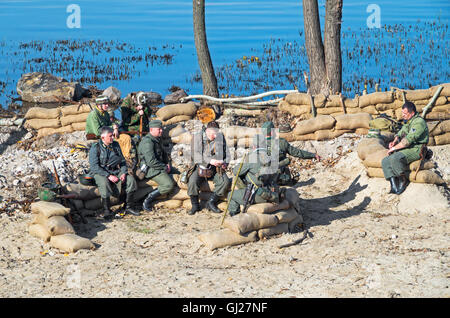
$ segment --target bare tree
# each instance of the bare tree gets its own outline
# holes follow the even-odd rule
[[[311,94],[323,93],[327,95],[341,92],[342,86],[342,67],[340,41],[342,10],[343,0],[326,0],[326,6],[324,41],[322,41],[318,4],[318,0],[303,0],[304,30],[305,28],[305,43],[310,71],[310,90]]]
[[[199,66],[201,71],[203,87],[203,94],[214,97],[218,97],[219,95],[217,86],[217,82],[207,42],[205,23],[205,0],[193,0],[193,14],[194,36]]]

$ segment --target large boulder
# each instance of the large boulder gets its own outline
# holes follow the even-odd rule
[[[180,89],[175,91],[170,94],[165,96],[164,100],[164,104],[174,104],[181,103],[180,99],[187,96],[187,93],[182,89]]]
[[[121,91],[118,89],[112,86],[110,86],[103,91],[102,95],[107,96],[111,102],[111,103],[116,104],[120,101],[121,95]]]
[[[82,96],[84,90],[78,82],[69,82],[61,77],[57,77],[51,74],[47,73],[34,72],[22,75],[17,84],[17,91],[19,95],[21,95],[23,101],[35,103],[56,103],[62,100],[79,100]]]

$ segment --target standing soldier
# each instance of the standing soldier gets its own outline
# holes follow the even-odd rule
[[[406,177],[406,172],[410,163],[420,159],[422,154],[426,152],[426,145],[429,139],[429,131],[425,120],[417,113],[415,105],[411,102],[405,102],[402,107],[402,117],[406,122],[389,145],[388,156],[382,160],[382,167],[385,179],[390,181],[391,188],[390,193],[401,194],[406,188],[408,184],[408,180]]]
[[[145,177],[153,180],[158,184],[158,188],[149,193],[143,203],[143,209],[147,211],[151,210],[150,203],[160,196],[171,192],[175,186],[175,182],[169,174],[171,172],[172,168],[169,163],[169,157],[163,147],[161,138],[163,130],[162,129],[162,122],[159,120],[154,120],[149,123],[149,133],[143,138],[138,147],[138,155],[140,162],[140,170],[145,173]],[[144,164],[147,168],[142,168]]]
[[[191,158],[195,167],[188,181],[188,194],[191,200],[192,208],[187,214],[192,215],[200,211],[199,196],[199,190],[201,183],[212,179],[214,184],[214,189],[207,203],[207,209],[215,213],[221,213],[221,211],[216,205],[220,197],[224,197],[226,195],[230,185],[230,180],[225,173],[230,157],[223,134],[219,130],[217,122],[213,121],[208,123],[206,129],[194,134],[191,143]]]
[[[127,166],[119,145],[113,138],[113,129],[110,127],[101,127],[100,132],[101,140],[91,146],[89,154],[90,173],[94,178],[99,190],[101,198],[103,210],[102,216],[106,219],[111,218],[113,214],[110,209],[111,205],[110,200],[111,195],[118,198],[120,194],[123,183],[126,183],[126,203],[125,212],[138,216],[140,212],[134,209],[135,200],[134,199],[134,194],[137,189],[137,184],[133,176],[128,174]]]
[[[276,145],[277,140],[275,138],[274,124],[270,121],[263,123],[261,128],[262,132],[262,135],[257,135],[255,139],[256,139],[256,147],[258,148],[262,147],[267,149],[267,154],[271,157],[271,151],[274,150],[279,152],[279,173],[277,182],[281,185],[287,185],[293,182],[289,168],[289,158],[287,157],[288,153],[291,156],[304,159],[314,159],[319,160],[321,159],[319,155],[294,147],[284,138],[278,138],[278,145]]]

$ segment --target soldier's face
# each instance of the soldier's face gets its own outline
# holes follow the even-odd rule
[[[101,105],[101,109],[104,111],[107,111],[109,108],[109,104],[108,103],[104,103]]]
[[[161,137],[163,132],[163,129],[162,128],[158,128],[152,127],[149,131],[152,136],[155,137]]]
[[[408,120],[413,117],[414,113],[415,112],[409,112],[407,108],[403,108],[402,111],[402,117],[404,120]]]
[[[102,135],[101,138],[104,144],[108,146],[108,145],[112,144],[113,140],[113,133],[106,133]]]
[[[214,141],[217,136],[217,130],[212,128],[208,128],[207,130],[206,128],[206,135],[208,139],[209,140]]]

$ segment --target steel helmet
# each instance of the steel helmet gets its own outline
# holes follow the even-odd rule
[[[143,92],[139,92],[136,97],[137,101],[139,105],[146,105],[148,102],[148,98],[147,94],[146,94]]]

